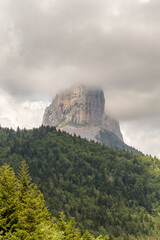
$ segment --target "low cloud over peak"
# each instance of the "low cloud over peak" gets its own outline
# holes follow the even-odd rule
[[[160,32],[159,24],[160,18],[160,0],[123,0],[119,1],[107,0],[38,0],[1,0],[0,5],[0,88],[13,98],[22,101],[29,101],[34,98],[46,99],[47,98],[51,99],[57,92],[63,88],[69,87],[79,82],[93,84],[97,84],[104,89],[106,96],[107,107],[118,118],[123,121],[148,118],[154,126],[155,118],[151,117],[159,115],[160,109],[160,80],[160,72],[159,68],[160,50],[159,44]]]

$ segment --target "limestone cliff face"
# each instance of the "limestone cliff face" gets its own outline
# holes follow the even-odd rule
[[[71,89],[61,93],[57,94],[51,105],[46,109],[43,120],[43,125],[48,125],[57,126],[63,121],[67,122],[71,122],[75,124],[99,124],[101,123],[103,118],[105,101],[103,91],[101,90],[88,89],[85,87],[81,85],[81,86],[74,88]]]
[[[108,130],[112,132],[117,136],[119,136],[117,137],[123,141],[123,137],[121,132],[120,129],[119,122],[115,119],[113,118],[109,115],[105,115],[103,123],[101,128],[104,129]]]
[[[73,133],[89,139],[95,139],[95,137],[98,133],[98,131],[104,129],[108,130],[112,132],[116,135],[122,140],[122,135],[120,131],[119,123],[108,115],[105,115],[104,108],[105,110],[105,100],[103,91],[99,89],[95,89],[86,87],[82,85],[75,87],[63,92],[57,94],[50,106],[46,108],[43,118],[42,124],[45,126],[49,125],[50,126],[55,126],[59,128],[72,134]],[[90,137],[87,137],[89,133]]]

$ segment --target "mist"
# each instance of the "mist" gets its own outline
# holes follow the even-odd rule
[[[29,128],[40,125],[45,107],[50,103],[57,92],[78,83],[82,83],[92,85],[97,85],[104,90],[106,99],[106,111],[108,111],[120,121],[126,142],[149,154],[160,156],[158,145],[160,141],[159,133],[160,125],[160,80],[160,72],[159,68],[160,50],[159,42],[160,32],[159,24],[160,18],[160,2],[157,0],[129,0],[131,1],[123,0],[76,0],[51,0],[1,0],[0,5],[0,83],[1,94],[0,115],[1,124],[11,125],[25,127]]]

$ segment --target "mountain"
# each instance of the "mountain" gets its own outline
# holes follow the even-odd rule
[[[84,86],[85,85],[78,85],[80,86],[73,87],[67,90],[61,92],[56,95],[52,102],[50,106],[46,108],[43,118],[42,124],[45,126],[53,126],[72,135],[80,136],[89,140],[93,140],[102,144],[106,145],[110,147],[118,148],[134,152],[138,152],[134,148],[130,147],[123,142],[123,138],[122,134],[120,130],[119,122],[109,115],[105,113],[105,101],[104,92],[100,89],[93,88]]]
[[[138,153],[138,150],[134,149],[136,148],[131,147],[126,144],[114,134],[114,133],[104,129],[105,130],[100,130],[98,135],[96,135],[96,138],[99,143],[100,141],[100,143],[110,147],[117,148],[128,151],[131,151],[133,153]]]
[[[83,231],[87,228],[94,236],[109,234],[111,240],[124,240],[139,239],[159,239],[160,227],[160,177],[160,162],[158,159],[149,157],[142,154],[134,154],[128,151],[124,151],[107,147],[93,141],[88,141],[80,137],[72,136],[53,127],[42,127],[31,130],[18,130],[0,128],[0,166],[6,163],[10,164],[18,175],[19,169],[19,165],[23,159],[27,162],[33,183],[37,184],[44,195],[53,217],[58,217],[60,212],[63,211],[67,218],[74,217]],[[151,236],[157,233],[157,237],[147,238],[147,235]],[[0,210],[0,215],[3,214]],[[0,195],[2,193],[0,188]]]

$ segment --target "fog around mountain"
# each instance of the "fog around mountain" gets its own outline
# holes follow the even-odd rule
[[[0,94],[0,119],[1,125],[15,127],[19,126],[29,128],[40,125],[45,107],[50,103],[52,99],[59,90],[67,88],[78,82],[101,86],[105,92],[107,110],[111,112],[116,118],[120,120],[122,130],[126,143],[134,146],[144,152],[150,154],[155,155],[160,157],[159,147],[160,137],[160,81],[159,60],[160,56],[159,39],[160,31],[159,26],[160,10],[160,2],[157,0],[133,0],[129,1],[125,0],[120,1],[90,0],[59,0],[27,0],[23,1],[17,0],[1,0],[0,5]]]

